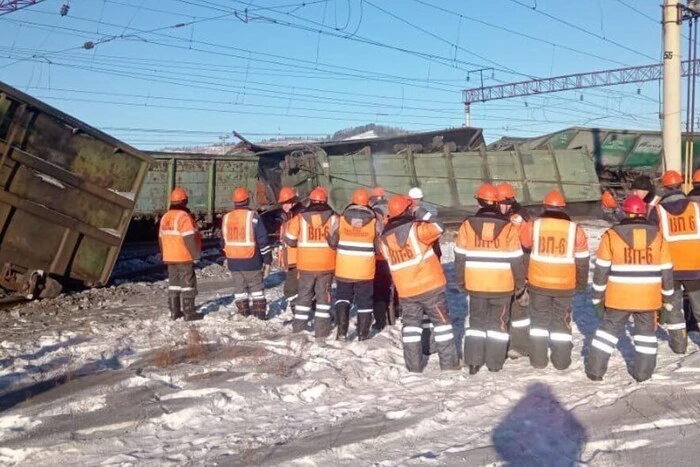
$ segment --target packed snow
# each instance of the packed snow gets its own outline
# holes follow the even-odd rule
[[[168,320],[165,281],[130,283],[29,304],[1,314],[0,328],[0,464],[5,465],[375,465],[385,467],[401,465],[617,465],[697,465],[700,406],[700,355],[695,332],[687,355],[674,355],[665,342],[660,345],[657,371],[650,381],[639,384],[627,373],[634,351],[630,340],[622,338],[604,381],[596,383],[586,379],[582,357],[598,322],[587,293],[574,297],[574,362],[567,371],[533,370],[526,359],[509,360],[502,372],[468,375],[466,371],[441,372],[433,355],[421,375],[405,371],[401,347],[400,326],[390,327],[360,343],[351,331],[349,342],[317,341],[309,332],[293,335],[282,297],[282,272],[276,271],[267,280],[271,319],[265,322],[236,315],[224,267],[211,263],[198,271],[200,291],[197,301],[205,319],[194,323]],[[451,282],[448,292],[451,313],[460,338],[468,318],[467,303]],[[454,277],[453,244],[445,239],[443,262],[450,278]],[[586,225],[593,253],[605,225]]]

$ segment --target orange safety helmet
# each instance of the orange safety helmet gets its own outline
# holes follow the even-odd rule
[[[322,187],[315,187],[311,192],[309,196],[309,200],[316,202],[325,203],[328,201],[328,195],[326,190]]]
[[[499,190],[494,186],[488,183],[483,183],[478,189],[475,195],[475,199],[491,202],[498,202],[500,199],[499,194]]]
[[[405,212],[411,206],[412,202],[408,197],[401,195],[396,195],[389,199],[388,205],[389,217],[395,217],[399,216]]]
[[[622,209],[625,213],[645,215],[647,212],[647,206],[641,198],[635,195],[630,195],[624,201]]]
[[[188,196],[186,192],[183,188],[179,187],[175,187],[171,193],[170,197],[170,201],[173,203],[179,203],[188,200]]]
[[[364,206],[369,206],[369,193],[363,188],[358,188],[353,194],[351,200],[353,204]]]
[[[698,169],[694,172],[693,176],[692,181],[694,183],[700,183],[700,169]]]
[[[232,196],[232,200],[236,203],[243,203],[249,200],[249,195],[248,190],[242,187],[237,187],[234,191]]]
[[[386,196],[386,192],[384,188],[380,186],[375,186],[377,187],[372,188],[370,194],[371,197],[382,197]]]
[[[556,190],[552,190],[546,195],[544,199],[543,204],[548,207],[562,208],[566,206],[565,198],[560,192]]]
[[[613,195],[608,191],[604,191],[602,194],[601,199],[601,203],[604,208],[609,209],[615,209],[618,205],[617,201]]]
[[[662,181],[662,185],[667,188],[682,184],[683,182],[683,178],[680,173],[674,170],[668,170],[663,174]]]
[[[296,194],[293,188],[285,186],[280,189],[278,200],[278,203],[282,204],[291,202],[297,195]]]
[[[497,187],[499,197],[501,201],[512,199],[516,199],[516,193],[514,188],[511,184],[507,183],[500,183]]]

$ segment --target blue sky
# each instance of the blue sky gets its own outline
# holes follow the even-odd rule
[[[144,149],[215,142],[235,129],[255,140],[278,135],[324,135],[346,127],[375,122],[420,131],[463,125],[462,88],[503,83],[541,77],[660,62],[661,44],[659,0],[306,0],[45,0],[38,5],[0,17],[0,79],[136,146]],[[482,127],[488,142],[503,136],[533,136],[575,125],[659,130],[659,83],[654,82],[473,104],[471,126]],[[68,15],[62,18],[58,11],[63,3],[71,5]]]

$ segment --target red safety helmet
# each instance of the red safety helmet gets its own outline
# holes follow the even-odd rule
[[[386,196],[386,192],[384,188],[380,186],[375,186],[377,187],[372,188],[371,193],[370,192],[371,197],[382,197]]]
[[[351,200],[353,204],[364,206],[369,206],[369,200],[370,194],[363,188],[358,188],[353,194]]]
[[[694,172],[692,180],[693,182],[694,183],[700,183],[700,169],[698,169]]]
[[[624,201],[622,209],[625,213],[645,215],[647,212],[647,206],[641,198],[635,195],[630,195]]]
[[[297,196],[293,188],[285,186],[280,189],[278,200],[278,203],[282,204],[290,202]]]
[[[183,188],[179,187],[175,187],[171,193],[170,197],[170,201],[174,203],[177,203],[185,201],[189,198],[186,192]]]
[[[683,178],[680,173],[674,170],[668,170],[663,174],[662,181],[662,185],[667,188],[673,187],[679,185],[683,183]]]
[[[615,209],[618,205],[617,201],[613,195],[608,191],[604,191],[601,196],[601,203],[604,208],[609,209]]]
[[[237,187],[234,191],[232,195],[232,200],[236,203],[243,203],[249,200],[249,195],[248,190],[242,187]]]
[[[500,201],[508,200],[516,198],[516,193],[514,188],[511,184],[507,183],[502,183],[497,186],[497,188]]]
[[[545,197],[543,203],[545,206],[550,207],[562,208],[566,206],[565,198],[560,192],[556,190],[551,190]]]
[[[477,190],[475,197],[477,200],[481,200],[494,203],[499,201],[499,196],[498,189],[494,186],[488,183],[483,183]]]
[[[309,200],[316,202],[325,203],[328,201],[328,197],[327,192],[323,187],[317,187],[310,193],[309,198]]]
[[[406,212],[413,202],[407,197],[402,195],[396,195],[389,199],[388,205],[389,217],[396,217],[401,215]]]

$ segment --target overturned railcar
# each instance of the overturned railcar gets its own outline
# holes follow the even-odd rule
[[[150,157],[96,129],[5,84],[0,82],[0,265],[0,287],[4,292],[2,300],[56,296],[68,284],[88,287],[103,285],[108,281],[130,222],[137,198],[151,162]]]
[[[446,220],[457,220],[477,209],[474,194],[478,185],[486,181],[495,183],[510,182],[516,189],[523,205],[539,205],[547,191],[557,189],[564,193],[576,214],[590,214],[599,198],[600,188],[593,157],[584,150],[526,150],[516,146],[508,151],[486,151],[480,130],[465,128],[440,133],[439,139],[423,139],[423,144],[405,141],[387,145],[366,141],[348,153],[332,154],[333,147],[325,148],[314,146],[298,147],[258,153],[261,179],[265,181],[267,198],[272,199],[282,185],[294,186],[304,196],[317,184],[328,188],[332,204],[337,208],[342,208],[357,187],[383,186],[388,192],[406,194],[411,187],[422,187],[426,201]],[[471,132],[472,137],[464,137]]]

